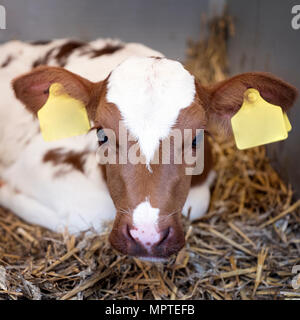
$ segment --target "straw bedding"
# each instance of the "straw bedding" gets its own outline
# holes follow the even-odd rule
[[[227,142],[212,140],[215,165],[218,177],[213,187],[211,205],[206,216],[193,223],[183,218],[186,235],[186,246],[178,255],[165,264],[151,264],[117,254],[110,246],[107,240],[110,226],[102,235],[83,234],[76,238],[67,234],[57,234],[36,226],[25,223],[12,213],[0,208],[0,299],[184,299],[294,299],[300,297],[300,289],[296,290],[291,286],[291,280],[296,276],[292,271],[293,266],[300,265],[300,200],[294,199],[291,187],[285,184],[269,164],[264,147],[255,148],[245,151],[238,151],[232,141]],[[186,65],[204,84],[224,79],[228,70],[226,55],[226,45],[228,37],[234,33],[232,19],[227,14],[211,21],[209,25],[209,37],[198,42],[189,42]]]

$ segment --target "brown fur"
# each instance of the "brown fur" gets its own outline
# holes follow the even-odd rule
[[[103,55],[112,54],[119,50],[123,49],[125,47],[122,45],[107,45],[103,48],[99,49],[93,49],[83,54],[87,54],[89,55],[91,59],[102,56]]]
[[[17,98],[23,102],[29,110],[36,114],[39,109],[44,105],[48,98],[49,94],[49,88],[52,83],[58,82],[62,84],[69,95],[80,100],[86,104],[89,102],[92,89],[93,89],[93,84],[89,81],[64,69],[57,67],[49,67],[43,66],[37,68],[30,72],[15,79],[12,84]]]
[[[43,160],[44,163],[50,162],[54,165],[66,164],[71,166],[74,170],[78,170],[79,171],[84,172],[85,156],[86,152],[82,151],[84,152],[65,151],[61,148],[57,148],[49,151],[44,155]]]
[[[32,63],[32,68],[35,68],[43,65],[47,65],[49,62],[52,54],[56,48],[53,48],[51,49],[43,56],[36,60]]]
[[[72,54],[74,50],[84,46],[86,45],[86,43],[75,41],[70,41],[61,46],[58,52],[55,56],[55,58],[58,63],[61,67],[64,67],[66,65],[68,57]]]
[[[59,47],[56,47],[49,50],[46,54],[35,61],[33,62],[32,67],[35,68],[42,65],[47,65],[49,62],[51,58],[53,58],[56,60],[60,67],[64,67],[66,65],[68,57],[73,53],[73,51],[86,45],[86,43],[77,41],[69,41]],[[38,41],[34,43],[31,44],[35,45],[48,44],[48,42],[46,41]],[[58,51],[55,55],[54,57],[52,57],[52,56],[53,52],[58,49]]]
[[[51,43],[53,41],[51,40],[36,40],[38,41],[34,41],[29,44],[36,46],[34,45],[46,45]]]
[[[4,68],[8,66],[14,59],[15,58],[11,55],[9,55],[5,61],[1,64],[0,68]]]

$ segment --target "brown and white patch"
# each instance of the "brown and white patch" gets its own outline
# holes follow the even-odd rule
[[[178,62],[172,60],[151,58],[131,57],[121,64],[113,71],[108,80],[108,89],[106,97],[108,101],[115,104],[120,111],[125,125],[134,138],[138,141],[140,149],[146,158],[147,165],[152,160],[161,140],[168,136],[172,127],[176,122],[180,111],[188,106],[193,102],[195,95],[195,84],[194,77]]]

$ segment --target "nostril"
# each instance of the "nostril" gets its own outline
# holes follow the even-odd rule
[[[155,245],[158,246],[163,245],[169,237],[171,233],[171,227],[168,227],[168,228],[161,232],[161,237],[160,241]]]
[[[123,234],[128,241],[131,242],[136,243],[136,241],[132,236],[130,232],[130,230],[129,225],[126,225],[123,230]]]

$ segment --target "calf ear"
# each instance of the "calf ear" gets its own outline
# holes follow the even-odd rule
[[[209,98],[206,105],[206,109],[208,120],[207,130],[215,133],[228,134],[232,133],[231,128],[230,119],[240,108],[243,102],[244,97],[244,93],[247,89],[252,88],[257,89],[263,98],[270,103],[281,107],[285,111],[291,107],[296,99],[297,95],[297,89],[291,85],[272,75],[267,73],[245,73],[233,77],[229,79],[207,88],[209,92]]]
[[[91,82],[85,79],[62,68],[42,66],[13,80],[12,84],[16,97],[23,102],[28,110],[36,114],[41,107],[46,103],[49,95],[49,88],[53,82],[62,84],[67,93],[74,98],[82,101],[87,106],[90,100],[91,92],[94,84]]]

